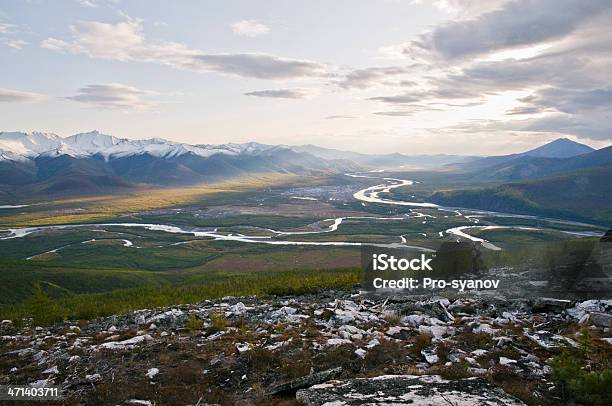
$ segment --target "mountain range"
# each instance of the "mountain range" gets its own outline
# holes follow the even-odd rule
[[[382,154],[366,154],[320,147],[315,145],[291,146],[295,151],[308,153],[319,157],[323,159],[342,159],[351,161],[367,167],[371,167],[379,169],[387,168],[400,169],[426,169],[439,168],[445,165],[457,164],[469,162],[477,159],[480,157],[472,156],[441,154],[430,154],[408,155],[398,153]]]
[[[95,131],[81,133],[63,138],[53,133],[37,132],[26,133],[22,132],[0,132],[0,159],[21,160],[35,158],[41,156],[54,157],[65,155],[76,157],[83,157],[100,156],[106,161],[138,155],[149,155],[154,157],[170,159],[189,154],[204,157],[209,157],[216,154],[234,155],[247,154],[255,154],[274,147],[268,145],[260,144],[254,142],[242,144],[200,145],[192,145],[174,142],[158,138],[139,140],[122,139]]]
[[[559,139],[523,153],[487,157],[452,155],[365,154],[306,145],[296,146],[259,144],[254,142],[239,144],[185,144],[157,138],[142,140],[123,139],[93,131],[65,137],[43,132],[0,132],[0,200],[12,200],[1,196],[65,195],[105,193],[142,185],[186,185],[263,174],[329,175],[383,168],[402,170],[420,169],[448,172],[464,183],[487,185],[482,187],[436,191],[427,198],[442,205],[516,212],[545,213],[558,215],[569,214],[576,218],[611,218],[612,214],[607,208],[612,200],[610,182],[612,178],[612,146],[596,150],[588,146],[566,139]]]
[[[254,143],[210,145],[192,145],[160,139],[136,140],[122,139],[94,131],[74,135],[64,138],[51,133],[35,132],[30,133],[14,132],[0,132],[0,184],[19,186],[29,185],[34,191],[50,193],[79,192],[85,191],[94,192],[110,188],[123,188],[142,183],[164,185],[191,184],[201,182],[214,181],[261,173],[275,173],[308,175],[338,173],[361,169],[351,161],[336,159],[325,160],[305,152],[298,152],[288,147]]]

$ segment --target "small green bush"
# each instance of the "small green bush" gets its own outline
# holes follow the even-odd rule
[[[211,330],[214,331],[219,331],[224,330],[227,326],[227,319],[226,319],[224,314],[220,312],[217,312],[209,314],[209,318],[211,319]]]
[[[30,311],[29,315],[32,319],[33,325],[38,326],[43,326],[48,325],[54,322],[61,321],[63,318],[62,310],[58,303],[47,295],[39,285],[36,287],[32,296],[26,303]]]
[[[591,405],[600,406],[612,404],[612,370],[606,369],[599,371],[587,371],[583,368],[585,364],[585,359],[581,355],[565,351],[553,359],[551,365],[553,369],[553,378],[561,387],[565,395],[570,395],[580,402],[586,405]]]
[[[204,324],[202,320],[197,317],[194,313],[192,313],[189,318],[186,322],[185,324],[185,328],[192,330],[201,330]]]

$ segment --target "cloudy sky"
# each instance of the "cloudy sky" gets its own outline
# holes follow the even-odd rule
[[[612,132],[612,0],[293,0],[187,0],[174,2],[157,0],[26,0],[0,2],[0,130],[49,131],[64,135],[96,129],[119,137],[136,138],[160,137],[188,143],[212,143],[256,141],[274,144],[311,144],[365,152],[498,154],[523,150],[563,136],[598,147],[611,144]]]

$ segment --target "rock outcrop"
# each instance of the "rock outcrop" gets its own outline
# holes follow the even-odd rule
[[[384,375],[373,378],[361,378],[344,381],[334,381],[313,386],[307,389],[299,390],[296,395],[297,402],[304,406],[353,406],[362,405],[427,406],[438,405],[471,406],[479,405],[494,406],[522,406],[524,403],[492,385],[482,378],[471,378],[455,380],[444,379],[437,375]]]

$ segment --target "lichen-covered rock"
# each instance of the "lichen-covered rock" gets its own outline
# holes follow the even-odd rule
[[[594,312],[590,314],[590,316],[588,320],[591,324],[602,327],[608,327],[606,328],[612,327],[612,314]]]
[[[305,389],[299,390],[296,395],[296,399],[299,404],[306,406],[318,406],[327,405],[342,406],[365,405],[392,405],[397,406],[408,405],[412,406],[421,405],[445,405],[466,406],[483,405],[492,406],[496,405],[513,406],[525,405],[521,401],[507,394],[481,378],[472,378],[457,380],[446,380],[437,375],[386,375],[373,378],[361,378],[344,381],[332,381]]]
[[[570,307],[572,303],[570,300],[557,299],[553,298],[538,298],[533,305],[532,309],[536,312],[559,311]]]
[[[267,395],[273,395],[287,393],[293,393],[299,389],[322,383],[337,376],[342,372],[342,368],[339,367],[304,376],[272,387],[266,391]]]

